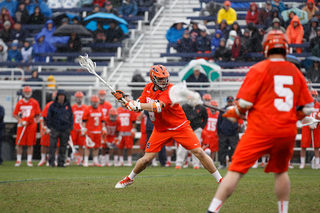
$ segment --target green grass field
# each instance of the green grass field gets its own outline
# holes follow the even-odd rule
[[[86,168],[77,166],[71,166],[67,168],[33,167],[27,167],[25,160],[20,167],[14,167],[14,161],[6,161],[0,168],[0,212],[133,212],[176,212],[205,213],[218,186],[215,180],[205,169],[195,170],[191,168],[178,170],[172,168],[149,167],[138,176],[132,185],[124,189],[114,189],[116,183],[130,173],[133,167],[105,167],[101,168],[93,167]],[[273,174],[265,174],[262,169],[251,169],[247,175],[241,181],[232,197],[228,199],[220,212],[277,212],[277,202],[274,192],[274,181]],[[296,168],[289,171],[291,181],[290,212],[320,212],[320,170],[313,170],[309,167],[303,170]],[[225,176],[226,170],[221,170],[221,174]]]

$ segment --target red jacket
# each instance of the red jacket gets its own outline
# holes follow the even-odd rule
[[[259,13],[257,5],[254,1],[253,3],[250,4],[250,9],[247,11],[246,20],[247,25],[250,22],[254,22],[252,23],[256,24],[258,23],[258,19]],[[255,6],[255,11],[253,11],[253,6]]]

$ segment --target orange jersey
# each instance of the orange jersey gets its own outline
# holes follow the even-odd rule
[[[119,131],[120,131],[120,127],[121,123],[119,118],[118,117],[115,121],[111,121],[109,116],[108,116],[105,121],[105,123],[107,131],[107,137],[116,137],[116,132]]]
[[[143,116],[141,120],[140,127],[140,132],[142,133],[146,133],[146,127],[147,119],[147,115],[145,115],[142,111],[143,115]]]
[[[258,134],[268,136],[272,135],[276,137],[287,137],[296,135],[297,131],[296,124],[297,120],[296,109],[297,106],[303,106],[313,102],[313,99],[309,91],[304,77],[300,71],[295,66],[295,65],[282,59],[273,59],[260,62],[251,67],[236,97],[253,103],[253,106],[249,111],[247,120],[248,122],[246,133]]]
[[[204,130],[208,132],[208,134],[212,135],[212,134],[216,135],[215,134],[217,131],[216,127],[219,114],[219,112],[217,112],[214,114],[213,115],[211,111],[208,111],[208,120],[206,125],[204,129]]]
[[[103,115],[102,109],[99,105],[95,110],[92,106],[88,106],[85,110],[83,115],[82,120],[86,120],[86,127],[88,131],[88,132],[97,134],[100,133],[101,133],[102,127],[102,126],[101,122],[105,120],[104,116]]]
[[[34,123],[34,116],[36,115],[40,115],[41,112],[39,104],[35,99],[31,98],[26,102],[25,99],[22,99],[18,101],[13,112],[13,116],[18,115],[20,114],[22,119],[26,120],[30,123]]]
[[[120,131],[123,132],[131,132],[132,126],[132,124],[135,120],[136,122],[136,116],[137,116],[135,112],[133,111],[129,111],[128,109],[121,107],[120,107],[116,110],[118,110],[118,117],[120,120]]]
[[[161,132],[167,130],[175,130],[187,122],[190,123],[187,119],[184,112],[181,107],[180,104],[175,104],[171,107],[172,103],[169,97],[169,91],[173,84],[169,83],[168,89],[164,91],[159,91],[161,90],[153,91],[154,85],[153,83],[148,83],[145,87],[143,92],[139,98],[141,103],[150,103],[156,100],[160,100],[166,104],[166,107],[161,111],[163,112],[159,113],[149,112],[150,118],[158,132]]]
[[[104,117],[107,117],[108,115],[109,110],[113,107],[112,106],[108,101],[106,101],[102,104],[99,104],[99,105],[102,109]]]
[[[73,104],[72,107],[73,114],[74,120],[73,130],[79,130],[81,129],[80,125],[82,122],[82,117],[87,106],[83,104],[80,106],[76,105],[78,104]]]
[[[51,101],[47,103],[41,113],[42,117],[45,118],[47,117],[48,110],[50,106],[54,101]]]

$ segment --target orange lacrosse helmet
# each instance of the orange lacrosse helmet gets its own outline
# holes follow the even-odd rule
[[[268,52],[272,49],[278,48],[286,50],[285,51],[287,55],[289,52],[288,39],[286,34],[279,30],[271,30],[270,32],[265,35],[263,41],[263,45],[265,57],[269,56],[268,55]]]
[[[204,100],[211,100],[212,98],[210,94],[207,93],[203,95],[202,98]]]
[[[166,68],[162,65],[155,65],[150,68],[150,78],[153,83],[162,91],[166,90],[168,88],[169,82],[169,77],[170,75]]]
[[[99,102],[99,99],[97,95],[92,95],[90,99],[91,102]]]
[[[102,89],[100,90],[99,90],[98,94],[101,95],[106,95],[106,91]]]
[[[213,106],[218,106],[218,105],[217,101],[213,100],[209,103]]]
[[[24,86],[23,91],[22,89],[23,93],[23,96],[27,99],[29,99],[32,95],[32,90],[30,86]]]
[[[109,111],[109,116],[112,115],[118,115],[118,112],[116,108],[111,108]]]
[[[81,91],[77,91],[74,95],[76,97],[80,97],[80,98],[84,96],[84,95]]]
[[[318,92],[316,90],[312,89],[310,92],[312,96],[318,96]]]
[[[30,86],[25,86],[24,85],[23,92],[32,92],[32,90]]]

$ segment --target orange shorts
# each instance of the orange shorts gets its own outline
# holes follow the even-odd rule
[[[37,125],[36,123],[32,123],[32,124],[25,126],[25,130],[24,131],[22,135],[22,133],[24,126],[18,127],[17,130],[16,145],[18,144],[19,138],[20,140],[19,145],[22,146],[32,146],[36,145],[36,141]]]
[[[140,149],[144,150],[146,147],[146,145],[147,133],[141,133],[140,142],[139,143]]]
[[[212,152],[217,152],[219,149],[219,145],[218,140],[219,142],[219,137],[217,136],[204,135],[206,136],[203,139],[203,144],[209,144],[209,148],[211,151]]]
[[[307,148],[312,147],[312,142],[311,131],[309,127],[307,126],[308,127],[303,127],[302,130],[301,147],[302,148]],[[318,125],[317,128],[313,130],[314,148],[320,148],[320,129]]]
[[[252,135],[247,133],[243,135],[238,144],[235,150],[234,154],[232,158],[232,162],[228,169],[228,170],[242,173],[245,174],[253,166],[257,159],[266,154],[270,154],[270,158],[264,172],[268,173],[270,172],[279,173],[286,172],[288,169],[289,162],[292,156],[295,143],[295,136],[292,136],[280,138],[272,138],[268,136]]]
[[[172,138],[172,140],[166,143],[165,145],[168,146],[174,146],[174,140]]]
[[[94,147],[88,147],[86,144],[86,148],[90,149],[95,148],[100,148],[101,146],[101,133],[96,134],[90,133],[88,133],[88,137],[92,139],[91,140],[95,143]]]
[[[104,139],[105,143],[102,143],[101,146],[103,148],[108,148],[108,144],[106,143],[114,143],[114,141],[116,137],[116,136],[109,137],[108,136],[104,137]]]
[[[73,145],[84,146],[86,142],[86,137],[81,135],[81,131],[79,130],[71,130],[70,134],[72,139]]]
[[[122,136],[122,139],[117,147],[120,149],[124,149],[124,148],[128,149],[132,149],[133,145],[133,138],[130,136]]]
[[[45,134],[41,137],[40,144],[42,146],[49,147],[50,145],[50,134]],[[60,147],[60,138],[58,138],[57,147]]]
[[[199,147],[200,148],[201,146],[199,141],[191,127],[189,123],[186,122],[186,123],[177,129],[175,130],[170,130],[159,132],[154,128],[146,147],[145,152],[151,153],[155,153],[160,151],[162,147],[172,140],[172,139],[179,143],[185,148],[188,150],[191,150]]]

